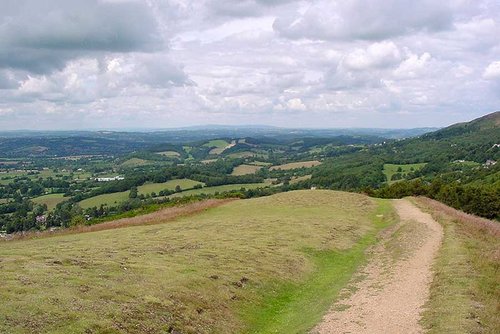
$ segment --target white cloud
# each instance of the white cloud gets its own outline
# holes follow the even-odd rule
[[[371,68],[384,67],[392,65],[400,60],[400,52],[397,46],[392,41],[386,41],[372,44],[365,50],[363,49],[357,49],[348,54],[344,60],[344,64],[348,69],[355,70],[366,70]]]
[[[305,105],[300,98],[294,98],[287,101],[287,108],[298,111],[303,111],[307,109]]]
[[[500,61],[494,61],[487,66],[483,73],[483,78],[488,79],[500,79]]]
[[[431,59],[431,55],[426,52],[419,56],[415,54],[410,54],[408,58],[403,61],[394,71],[394,75],[398,78],[415,78],[422,74],[422,72],[426,70],[429,63]]]

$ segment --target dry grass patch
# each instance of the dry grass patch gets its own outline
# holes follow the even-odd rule
[[[174,190],[178,186],[183,190],[191,189],[195,186],[200,184],[200,185],[204,186],[204,183],[188,179],[176,179],[161,183],[147,183],[143,185],[138,187],[138,194],[149,194],[153,192],[157,193],[163,190]]]
[[[163,152],[159,152],[155,153],[163,156],[176,158],[179,157],[180,157],[180,153],[179,153],[175,151],[165,151]]]
[[[500,224],[456,210],[436,201],[425,198],[419,198],[414,201],[421,207],[429,212],[444,227],[444,241],[434,266],[435,276],[431,286],[431,295],[424,314],[423,322],[429,333],[500,333],[500,317],[498,316],[500,308],[500,246]]]
[[[295,176],[290,180],[290,184],[294,184],[311,179],[312,175],[305,175],[303,176]]]
[[[271,185],[267,182],[262,183],[235,184],[230,184],[218,186],[206,187],[195,189],[188,190],[173,194],[168,196],[169,198],[189,196],[194,195],[206,194],[210,195],[213,194],[233,191],[237,191],[243,188],[248,189],[253,189],[266,187]]]
[[[235,176],[242,175],[253,174],[260,170],[261,168],[261,166],[251,165],[246,164],[242,164],[234,168],[231,174],[232,175],[237,175]]]
[[[300,162],[296,162],[279,165],[270,167],[270,170],[277,170],[279,169],[284,170],[288,170],[302,168],[309,168],[320,165],[322,163],[319,161],[304,161]]]

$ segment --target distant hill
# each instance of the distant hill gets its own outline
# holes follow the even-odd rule
[[[500,112],[496,112],[468,122],[456,124],[443,129],[414,138],[373,145],[367,149],[329,159],[315,169],[311,178],[307,182],[311,185],[346,190],[364,191],[380,197],[395,198],[413,195],[424,195],[438,200],[463,211],[494,219],[500,219],[500,144]],[[389,168],[392,172],[388,173]]]
[[[495,112],[469,122],[455,124],[437,131],[422,135],[420,137],[397,142],[389,146],[389,150],[393,151],[393,161],[401,163],[418,163],[439,160],[447,161],[462,160],[473,161],[479,163],[484,163],[488,160],[499,160],[500,158],[500,127],[500,112]]]
[[[497,131],[499,130],[500,126],[500,111],[498,111],[473,120],[469,122],[458,123],[434,132],[428,134],[423,138],[434,139],[441,139],[457,137],[463,136],[465,137],[476,134],[481,132],[484,133],[497,132],[496,135],[497,139],[500,139],[500,135]]]
[[[317,169],[310,182],[318,185],[342,189],[359,189],[363,187],[379,187],[388,181],[382,172],[384,164],[426,164],[424,168],[407,175],[407,179],[419,178],[447,177],[447,181],[470,182],[480,179],[493,184],[500,183],[498,171],[500,163],[494,163],[500,160],[500,112],[496,112],[468,122],[456,124],[418,137],[392,141],[385,144],[377,144],[366,150],[344,155],[331,159]],[[477,169],[477,166],[485,165],[488,161],[488,168]]]
[[[153,131],[137,132],[109,131],[12,131],[0,132],[0,157],[6,158],[43,157],[83,155],[98,155],[103,154],[114,155],[125,154],[140,150],[153,149],[160,146],[193,143],[220,138],[254,138],[259,141],[287,145],[292,142],[306,138],[318,139],[324,139],[330,142],[334,139],[343,143],[363,143],[380,142],[388,139],[407,138],[425,134],[433,129],[428,128],[406,129],[292,129],[269,127],[233,126],[208,126]]]

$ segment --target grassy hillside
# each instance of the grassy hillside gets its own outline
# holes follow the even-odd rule
[[[240,190],[241,188],[250,189],[260,188],[270,186],[270,183],[249,183],[247,184],[231,184],[218,186],[206,187],[198,189],[194,189],[188,190],[173,194],[167,197],[179,197],[195,195],[204,194],[211,194],[227,192],[236,190]]]
[[[195,186],[199,184],[204,185],[203,183],[196,181],[188,179],[176,179],[161,183],[148,183],[138,187],[138,194],[150,194],[152,191],[157,193],[163,190],[175,190],[176,186],[180,186],[183,190],[191,189]]]
[[[0,293],[0,332],[17,333],[49,332],[54,333],[153,333],[178,331],[182,333],[229,333],[244,332],[275,333],[303,333],[315,323],[364,258],[364,249],[375,240],[376,231],[387,224],[392,217],[388,202],[375,200],[362,195],[319,190],[283,193],[268,197],[236,201],[200,214],[163,224],[131,227],[90,233],[57,236],[48,238],[0,243],[0,279],[2,286]]]
[[[101,205],[114,206],[128,199],[130,191],[124,191],[122,192],[118,192],[114,193],[104,194],[88,198],[79,202],[80,207],[84,209],[89,208],[96,207],[100,207]]]
[[[288,170],[302,168],[308,168],[320,165],[322,163],[318,161],[301,161],[303,162],[286,163],[288,164],[279,165],[270,167],[270,170]]]
[[[434,265],[435,275],[431,286],[430,297],[423,315],[423,321],[428,333],[498,333],[500,329],[500,319],[497,314],[500,307],[500,274],[498,269],[500,261],[500,223],[472,216],[446,206],[438,202],[425,198],[419,198],[414,201],[430,213],[443,226],[444,232],[443,244]]]
[[[261,168],[262,167],[255,165],[243,164],[234,168],[231,174],[232,175],[242,175],[253,174],[260,170]]]
[[[400,164],[402,165],[394,164],[384,164],[384,168],[383,171],[387,179],[387,183],[392,183],[397,180],[393,180],[394,176],[395,175],[396,175],[400,176],[399,180],[400,179],[407,175],[409,173],[420,170],[421,169],[427,164],[424,163],[421,163],[417,164]]]
[[[390,146],[393,151],[394,159],[405,163],[436,161],[444,161],[451,162],[455,160],[464,160],[482,163],[489,159],[497,160],[500,159],[500,148],[494,145],[499,144],[500,112],[496,112],[466,123],[461,123],[433,132],[424,135],[420,137],[397,142]]]
[[[55,208],[57,204],[67,199],[63,197],[63,194],[47,194],[49,195],[38,196],[40,197],[33,198],[33,202],[37,204],[46,204],[49,211]]]

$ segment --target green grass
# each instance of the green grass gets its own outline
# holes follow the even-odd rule
[[[178,184],[183,190],[192,189],[196,185],[200,184],[204,185],[204,183],[188,179],[178,179],[174,180],[171,180],[164,183],[151,183],[142,185],[138,187],[138,194],[149,194],[153,192],[158,193],[163,190],[174,190]]]
[[[265,187],[271,185],[268,183],[250,183],[246,184],[233,184],[200,188],[202,189],[194,189],[180,192],[169,196],[170,197],[178,197],[194,195],[205,194],[212,194],[226,192],[235,190],[239,190],[242,188],[249,189],[253,189],[261,187]]]
[[[231,174],[232,175],[242,175],[253,174],[260,170],[262,168],[259,166],[244,164],[243,164],[234,168]]]
[[[430,290],[430,299],[425,306],[425,311],[423,315],[423,324],[429,333],[500,333],[500,320],[498,313],[500,306],[500,255],[500,239],[491,230],[483,226],[480,218],[465,215],[451,208],[442,210],[442,204],[436,207],[435,202],[424,199],[415,199],[416,203],[431,214],[444,228],[444,241],[434,264],[435,275]]]
[[[211,140],[203,145],[209,147],[224,148],[230,144],[227,141],[219,139],[215,139],[217,140]]]
[[[220,140],[213,140],[209,142],[204,146],[215,147],[210,150],[209,154],[213,155],[217,155],[221,154],[227,149],[237,144],[234,140],[230,143],[226,142],[228,141]]]
[[[38,332],[63,333],[159,333],[174,330],[184,333],[229,333],[256,332],[303,333],[319,320],[338,292],[364,258],[364,248],[375,241],[375,234],[387,222],[377,221],[376,213],[390,209],[388,202],[376,201],[363,195],[319,190],[282,193],[268,197],[236,201],[200,214],[164,224],[132,227],[89,233],[3,243],[0,248],[2,288],[0,292],[0,331],[13,334]]]
[[[412,168],[414,172],[415,171],[419,170],[424,167],[427,163],[419,163],[415,164],[384,164],[384,167],[383,172],[385,175],[389,184],[390,184],[396,181],[391,181],[392,176],[397,173],[406,174],[412,172]],[[398,172],[398,170],[400,167],[402,171]]]
[[[245,316],[250,324],[248,333],[307,333],[321,320],[322,316],[329,308],[339,293],[341,289],[345,287],[357,269],[365,260],[365,249],[376,242],[376,235],[378,231],[395,221],[391,205],[388,201],[378,200],[378,208],[372,218],[374,224],[370,231],[359,237],[357,243],[344,246],[342,250],[336,249],[305,249],[304,252],[313,264],[313,270],[305,280],[298,282],[289,282],[285,284],[272,284],[266,287],[265,297],[258,303],[249,307],[243,307],[244,310],[251,310]],[[386,218],[376,217],[380,215]]]
[[[71,172],[65,171],[66,172],[59,171],[55,172],[50,169],[46,169],[39,171],[35,174],[30,174],[26,171],[17,171],[4,173],[0,173],[0,185],[5,185],[13,182],[15,177],[24,176],[28,176],[31,180],[35,180],[39,178],[46,178],[51,177],[56,179],[61,178],[55,175],[69,176]],[[85,178],[91,175],[90,173],[82,172],[74,172],[74,178]],[[7,177],[9,179],[3,179]]]
[[[49,211],[53,210],[56,206],[59,203],[69,198],[63,198],[63,194],[48,194],[31,199],[34,203],[39,204],[46,204]]]
[[[100,205],[116,206],[118,204],[127,200],[129,195],[129,191],[123,191],[125,192],[120,192],[100,195],[96,196],[83,200],[79,202],[80,207],[84,209],[94,207],[100,207]]]

